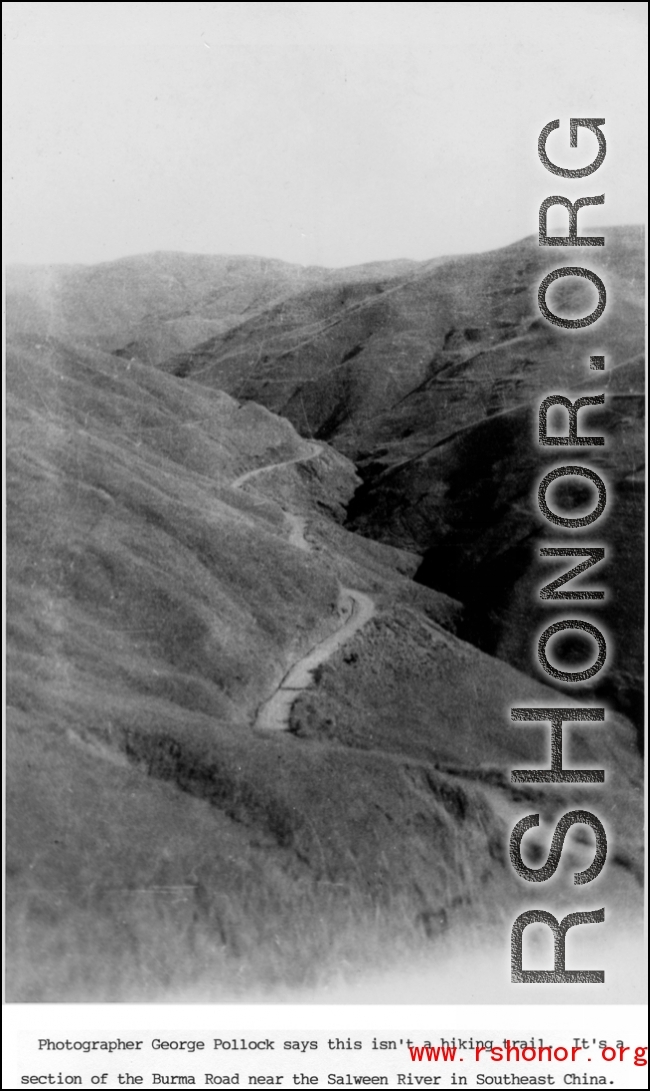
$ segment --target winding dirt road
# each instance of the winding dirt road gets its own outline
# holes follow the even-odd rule
[[[266,731],[285,731],[289,729],[291,708],[298,695],[312,684],[314,670],[326,661],[373,617],[376,611],[375,604],[370,596],[357,590],[341,587],[339,608],[342,624],[336,631],[314,646],[309,652],[294,663],[271,696],[261,704],[257,712],[255,726]]]
[[[255,468],[240,475],[231,483],[231,487],[236,488],[240,488],[251,479],[261,474],[280,467],[309,461],[319,457],[322,451],[322,445],[315,443],[311,443],[311,453],[305,456],[303,455],[279,462],[267,464],[263,466]]]
[[[293,663],[272,694],[258,707],[254,726],[265,731],[287,731],[290,726],[291,709],[298,695],[312,684],[314,671],[332,657],[335,652],[363,627],[374,616],[376,609],[373,599],[364,592],[339,585],[340,591],[338,604],[340,625],[334,632],[313,646],[308,652]],[[265,472],[279,467],[308,461],[319,456],[322,449],[319,444],[311,444],[311,454],[256,468],[242,474],[231,483],[231,487],[238,488]],[[299,549],[309,552],[311,547],[305,536],[306,518],[285,511],[284,515],[290,529],[288,543]]]

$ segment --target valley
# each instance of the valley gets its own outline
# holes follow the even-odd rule
[[[547,761],[544,730],[511,724],[509,704],[554,704],[559,693],[535,670],[529,633],[548,606],[532,598],[552,567],[534,559],[544,536],[529,503],[531,487],[549,456],[533,447],[535,397],[557,385],[584,393],[606,381],[607,403],[584,419],[609,437],[599,457],[617,496],[608,530],[617,558],[604,613],[617,653],[602,685],[608,722],[571,728],[570,763],[607,767],[606,803],[595,785],[580,786],[581,807],[595,803],[613,844],[607,866],[592,888],[574,893],[565,878],[591,858],[590,842],[571,835],[551,891],[554,906],[587,906],[606,895],[615,922],[637,922],[642,906],[643,765],[638,742],[643,663],[643,407],[642,236],[636,228],[616,228],[606,254],[618,304],[607,339],[618,348],[604,376],[587,374],[588,330],[573,357],[561,332],[540,325],[533,290],[542,260],[530,239],[484,256],[378,263],[349,270],[306,269],[264,259],[156,254],[93,267],[18,268],[8,273],[7,416],[7,679],[9,999],[24,1001],[218,1001],[327,995],[398,967],[451,965],[461,952],[505,951],[511,921],[531,898],[508,862],[508,831],[520,815],[539,809],[543,828],[529,835],[531,860],[544,858],[548,827],[564,804],[562,790],[510,784],[510,768]],[[585,695],[561,692],[564,703],[580,703]]]

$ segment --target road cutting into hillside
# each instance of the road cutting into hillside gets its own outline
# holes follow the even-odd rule
[[[267,464],[248,471],[240,475],[231,483],[231,487],[236,488],[240,488],[249,481],[258,475],[281,467],[310,461],[320,456],[323,449],[321,445],[316,443],[310,443],[311,452],[307,455],[302,455],[283,461]]]
[[[309,652],[294,663],[271,696],[259,706],[254,726],[265,731],[289,731],[291,709],[299,694],[310,686],[314,680],[314,671],[331,658],[338,649],[348,641],[373,617],[376,611],[375,603],[369,595],[354,589],[340,587],[339,612],[342,623],[338,629],[313,647]]]
[[[376,613],[375,601],[366,593],[339,585],[339,626],[335,631],[314,645],[308,652],[293,663],[272,694],[258,708],[255,719],[255,727],[264,731],[289,731],[292,706],[300,693],[307,689],[313,683],[315,670],[325,663],[366,624]],[[312,444],[308,455],[270,464],[246,472],[232,481],[232,487],[239,488],[264,472],[280,467],[309,461],[319,456],[323,450],[320,444]],[[290,528],[288,543],[304,551],[311,552],[311,546],[305,537],[307,518],[283,511]]]
[[[310,443],[310,453],[279,462],[267,464],[245,472],[237,477],[230,485],[234,488],[241,488],[260,474],[282,467],[310,461],[320,456],[322,449],[321,444]],[[306,552],[311,552],[311,547],[305,536],[307,521],[305,517],[284,511],[284,517],[289,526],[289,544]]]

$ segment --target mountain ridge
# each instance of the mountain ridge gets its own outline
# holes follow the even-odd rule
[[[521,515],[527,502],[532,387],[512,389],[521,402],[485,416],[480,400],[497,376],[477,372],[476,349],[498,343],[500,320],[530,328],[527,310],[493,314],[486,296],[482,322],[446,326],[463,286],[444,286],[445,263],[424,275],[441,284],[443,316],[431,314],[430,281],[390,293],[389,278],[336,281],[267,301],[278,285],[271,277],[237,289],[214,322],[233,324],[216,341],[236,344],[206,375],[173,373],[183,355],[158,356],[180,333],[165,308],[179,299],[143,283],[135,301],[117,281],[107,302],[104,281],[59,304],[12,295],[8,342],[8,862],[9,996],[13,1000],[239,999],[289,988],[324,988],[343,974],[423,960],[435,975],[441,957],[464,959],[470,939],[498,950],[506,969],[509,926],[529,894],[508,864],[508,831],[528,808],[549,824],[565,801],[561,793],[509,784],[510,767],[543,761],[542,734],[510,723],[507,703],[553,704],[560,693],[535,674],[481,648],[483,612],[475,589],[495,556],[481,543],[502,537],[501,512]],[[573,727],[571,761],[607,769],[607,799],[594,786],[580,786],[580,800],[597,809],[613,839],[609,867],[585,895],[607,897],[614,919],[633,925],[641,905],[642,767],[631,722],[610,707],[605,728]],[[477,380],[479,392],[464,404],[475,416],[451,438],[436,433],[462,414],[443,383],[437,425],[429,402],[371,416],[393,388],[379,365],[398,344],[409,378],[409,355],[435,329],[439,338],[419,379],[434,386],[441,366]],[[375,614],[315,668],[290,704],[285,731],[258,730],[256,714],[294,667],[341,629],[341,586],[371,599]],[[627,460],[612,467],[621,483],[638,455],[639,421],[629,396],[638,386],[638,364],[608,373],[616,397],[607,422]],[[292,392],[275,413],[274,377],[291,392],[292,375],[323,377],[328,361],[355,350],[364,322],[380,348],[361,368],[365,348],[344,360],[347,387],[326,388],[328,406]],[[566,860],[548,889],[556,907],[583,905],[567,881],[592,851],[576,838],[567,841]],[[516,639],[527,592],[513,582],[499,639]],[[541,366],[560,344],[536,327],[530,332]],[[466,519],[477,481],[485,491],[484,525]],[[619,549],[637,531],[634,481]],[[198,271],[188,287],[190,309],[212,290]],[[308,357],[282,355],[315,322]],[[543,831],[528,835],[532,862],[546,851]],[[147,359],[131,358],[133,329],[143,335]],[[261,343],[269,355],[262,378],[255,370]],[[481,439],[507,427],[510,445]],[[217,370],[235,386],[237,395],[215,385]],[[311,433],[329,421],[317,455]],[[142,309],[159,303],[160,330]],[[497,356],[504,375],[522,360]],[[513,286],[503,265],[499,290]],[[186,336],[199,329],[191,313]]]

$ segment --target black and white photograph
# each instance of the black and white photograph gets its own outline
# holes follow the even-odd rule
[[[6,1001],[10,1007],[85,1006],[292,1005],[551,1005],[644,1005],[644,872],[646,7],[637,3],[171,3],[5,3],[6,614]],[[59,1053],[46,1056],[53,1073],[72,1063]]]

